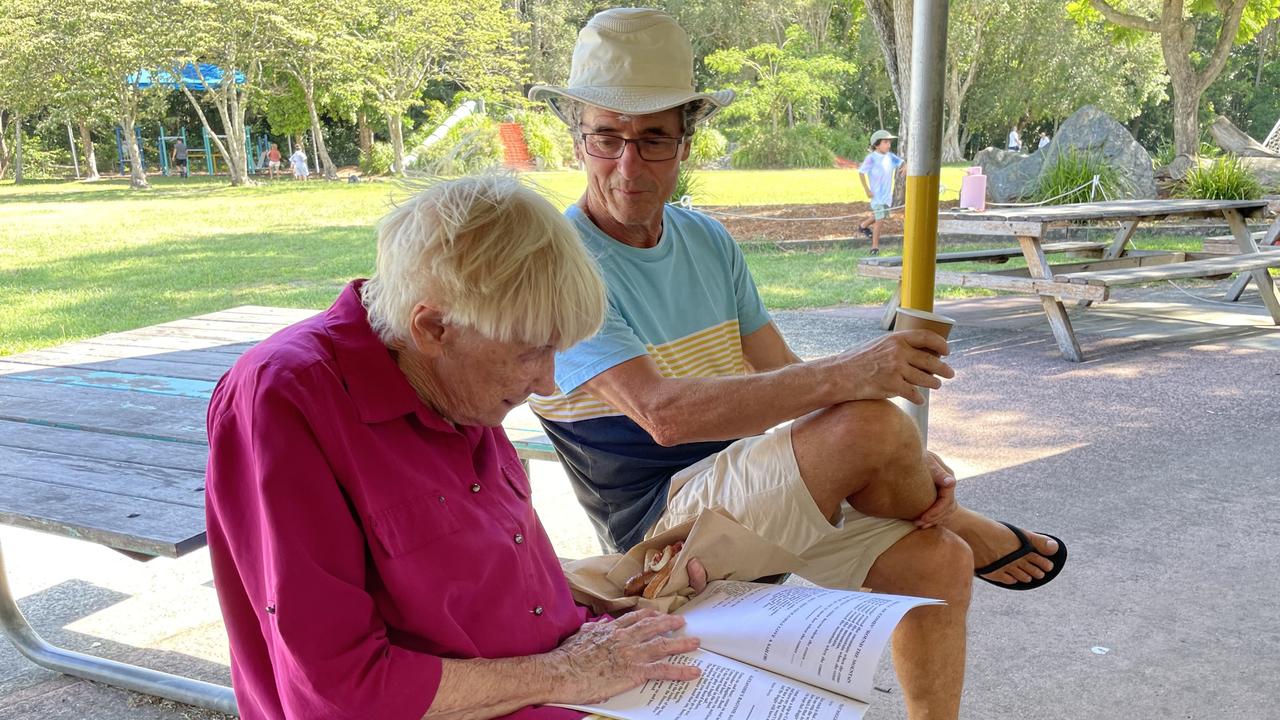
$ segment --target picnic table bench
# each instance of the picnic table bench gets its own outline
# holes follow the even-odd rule
[[[283,327],[310,316],[315,311],[246,306],[54,347],[0,358],[0,522],[97,543],[138,559],[181,557],[205,546],[204,477],[207,452],[204,415],[215,383],[245,350]],[[230,688],[58,648],[43,640],[24,618],[10,590],[0,552],[0,627],[22,654],[41,666],[72,675],[221,712],[236,713],[235,698]],[[556,459],[553,447],[528,413],[515,413],[506,429],[523,462]]]
[[[1268,269],[1280,266],[1280,253],[1261,249],[1247,228],[1245,219],[1262,215],[1266,201],[1130,200],[1055,206],[994,209],[986,212],[948,211],[939,213],[938,231],[1015,238],[1017,248],[939,254],[939,266],[956,262],[1005,262],[1018,256],[1026,260],[1026,268],[978,272],[935,271],[938,283],[1037,295],[1064,358],[1077,363],[1085,359],[1063,303],[1070,300],[1084,305],[1109,299],[1112,287],[1183,278],[1212,278],[1240,274],[1239,291],[1250,278],[1257,284],[1264,304],[1275,323],[1280,326],[1280,302]],[[1236,252],[1225,254],[1135,249],[1129,246],[1140,224],[1171,217],[1221,217],[1227,221]],[[1110,242],[1043,243],[1050,229],[1070,223],[1116,221],[1121,225]],[[901,258],[872,257],[859,261],[859,274],[901,281]],[[886,305],[881,325],[888,330],[900,298],[900,286]],[[1064,254],[1090,256],[1083,261],[1049,264],[1049,256]]]

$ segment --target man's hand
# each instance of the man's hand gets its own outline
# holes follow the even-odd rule
[[[915,404],[925,402],[919,387],[938,389],[942,384],[940,378],[952,378],[955,374],[953,369],[938,357],[949,353],[946,339],[932,332],[923,330],[910,330],[889,334],[866,346],[826,359],[838,388],[836,401],[884,399],[900,396]]]
[[[695,680],[701,675],[697,667],[664,662],[669,656],[692,651],[701,645],[696,637],[673,638],[666,635],[684,626],[684,618],[646,609],[629,613],[616,620],[586,623],[559,647],[545,656],[557,678],[556,687],[548,701],[569,704],[582,704],[602,701],[652,680]]]
[[[691,558],[686,565],[686,570],[689,579],[689,583],[694,595],[700,594],[705,588],[708,582],[708,576],[704,566],[698,558]]]
[[[957,505],[955,498],[955,490],[956,480],[953,472],[934,452],[926,452],[926,461],[932,478],[937,488],[937,499],[921,516],[914,521],[917,529],[927,529],[945,521],[955,512]]]

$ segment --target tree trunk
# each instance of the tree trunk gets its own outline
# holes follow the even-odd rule
[[[6,176],[10,160],[10,152],[7,141],[6,118],[5,110],[0,109],[0,181]]]
[[[15,137],[14,172],[14,184],[20,184],[23,180],[23,140],[22,117],[19,113],[14,115],[13,125]]]
[[[126,112],[122,113],[120,120],[123,138],[130,161],[130,188],[135,189],[144,189],[149,187],[146,177],[146,173],[142,163],[141,153],[136,140],[134,108],[130,107]],[[124,92],[130,92],[127,88]]]
[[[1201,95],[1189,93],[1185,87],[1181,91],[1175,83],[1173,95],[1173,123],[1175,152],[1177,157],[1171,167],[1174,179],[1180,179],[1191,165],[1190,160],[1198,156],[1199,142],[1199,126],[1198,111]]]
[[[912,113],[911,103],[911,69],[913,34],[912,22],[913,8],[913,0],[894,0],[894,28],[895,36],[898,85],[898,101],[900,113],[898,152],[901,156],[906,157],[910,140],[909,130]],[[901,204],[900,192],[895,191],[895,205]],[[898,187],[902,189],[903,183],[898,183]]]
[[[357,114],[358,132],[358,143],[361,161],[365,163],[369,162],[372,156],[373,134],[371,129],[365,112],[361,111]]]
[[[312,136],[315,147],[316,163],[322,169],[324,177],[328,180],[337,180],[336,169],[328,153],[317,111],[315,106],[313,84],[309,81],[300,83],[303,88],[310,119]]]
[[[402,127],[402,120],[400,115],[396,114],[387,114],[388,125],[388,129],[393,152],[393,161],[392,168],[393,174],[402,176],[405,172],[404,163],[404,151]]]
[[[946,115],[942,136],[941,153],[941,162],[946,163],[962,162],[964,158],[960,143],[960,110],[962,101],[960,92],[959,67],[956,62],[948,62],[947,75],[944,93],[944,104]]]
[[[255,184],[250,173],[247,150],[245,127],[245,116],[247,108],[242,101],[236,85],[232,83],[230,89],[225,92],[226,104],[225,116],[231,121],[226,123],[228,140],[227,144],[232,156],[233,168],[231,175],[232,184],[239,186]],[[230,77],[235,77],[233,71]]]
[[[87,122],[81,121],[79,124],[79,130],[83,152],[85,165],[85,181],[96,181],[100,180],[100,174],[97,166],[95,149],[93,144],[90,130]]]

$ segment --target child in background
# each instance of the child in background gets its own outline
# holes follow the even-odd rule
[[[883,222],[889,215],[892,201],[894,176],[905,174],[904,160],[892,152],[892,140],[897,138],[886,130],[876,130],[871,137],[871,147],[859,170],[861,183],[871,203],[872,215],[859,225],[860,232],[871,239],[870,255],[879,255],[879,243]]]
[[[289,158],[292,167],[294,178],[298,180],[307,180],[309,176],[309,170],[307,162],[307,156],[300,145]]]
[[[270,147],[266,155],[269,174],[271,179],[274,179],[277,173],[281,168],[281,155],[277,143],[271,143]]]

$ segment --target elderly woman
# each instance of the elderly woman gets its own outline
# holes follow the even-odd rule
[[[604,314],[604,286],[571,226],[550,204],[511,178],[487,177],[440,183],[391,212],[379,227],[377,269],[372,279],[349,283],[328,311],[283,330],[246,353],[219,383],[209,407],[208,536],[217,590],[230,639],[233,685],[244,720],[267,718],[562,718],[582,715],[540,703],[580,704],[607,697],[652,679],[694,679],[697,669],[665,661],[670,655],[694,649],[697,640],[666,635],[683,624],[679,618],[641,611],[614,621],[590,621],[588,610],[575,605],[553,550],[530,502],[530,484],[499,423],[531,393],[551,393],[554,353],[596,333]]]

